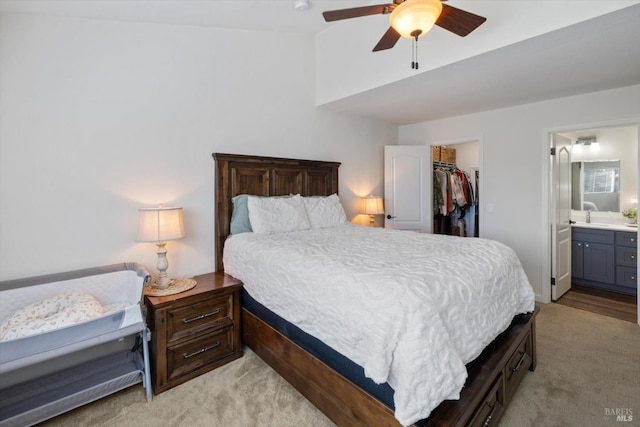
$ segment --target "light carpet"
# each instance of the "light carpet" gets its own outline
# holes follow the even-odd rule
[[[538,364],[536,371],[527,374],[500,423],[500,427],[555,426],[578,426],[582,427],[640,425],[640,327],[635,324],[556,304],[542,305],[537,321]],[[135,386],[55,418],[43,424],[47,427],[62,426],[213,426],[246,427],[333,426],[335,425],[252,352],[246,348],[244,357],[154,397],[152,403],[146,403],[142,387]],[[624,415],[633,417],[631,421],[618,420],[618,415]]]

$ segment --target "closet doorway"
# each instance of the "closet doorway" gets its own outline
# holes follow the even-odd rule
[[[480,144],[478,140],[432,146],[433,191],[432,228],[434,234],[440,234],[455,235],[465,237],[480,237],[480,215],[479,210],[480,188]]]

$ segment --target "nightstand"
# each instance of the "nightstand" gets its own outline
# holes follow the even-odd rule
[[[151,332],[152,383],[155,395],[238,358],[242,356],[240,328],[240,294],[243,282],[222,273],[211,273],[194,277],[198,284],[192,289],[182,293],[166,296],[145,296],[145,304],[147,308],[147,322]]]

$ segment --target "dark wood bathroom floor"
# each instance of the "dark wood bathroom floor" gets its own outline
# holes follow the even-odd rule
[[[637,321],[637,300],[636,296],[604,291],[574,284],[569,292],[564,295],[556,302],[571,307],[597,313],[602,315],[636,323]]]

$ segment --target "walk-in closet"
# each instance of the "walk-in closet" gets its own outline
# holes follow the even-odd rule
[[[479,217],[480,175],[479,168],[479,141],[432,147],[433,175],[433,233],[470,237],[478,237],[480,228]]]

